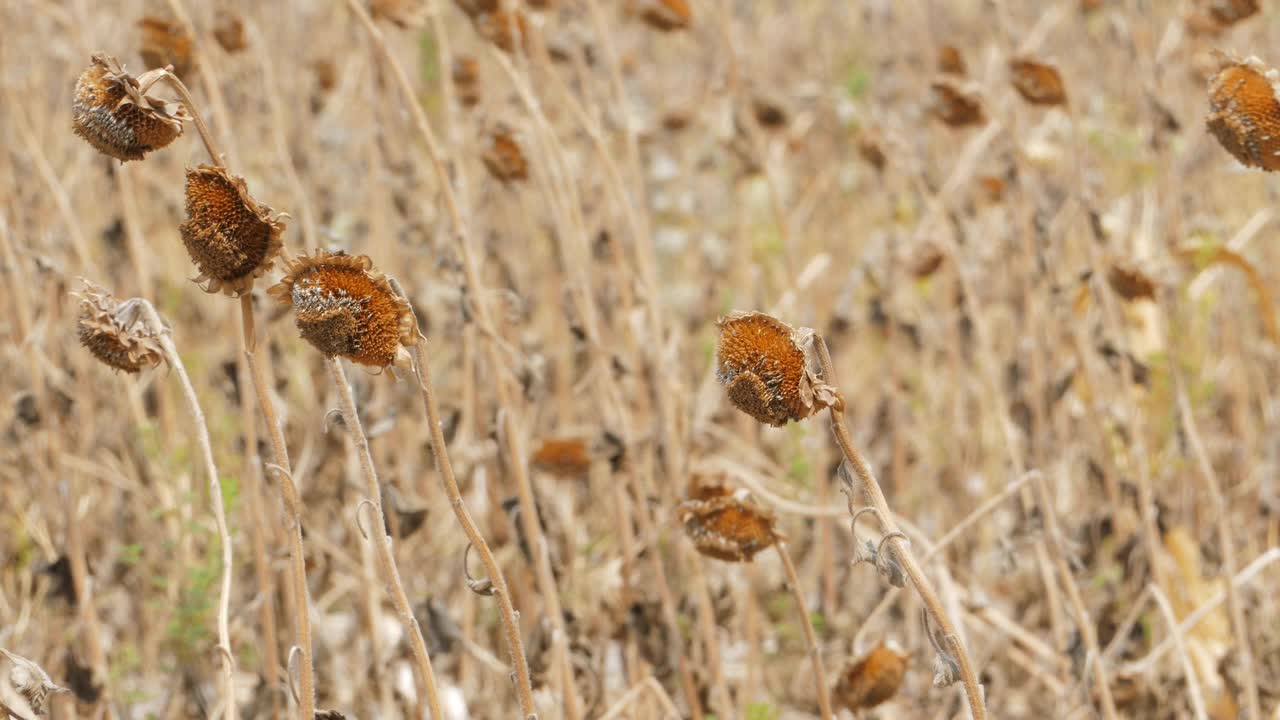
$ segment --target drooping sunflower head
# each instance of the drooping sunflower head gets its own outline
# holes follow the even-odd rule
[[[84,287],[76,296],[80,299],[80,313],[77,323],[78,336],[82,344],[101,362],[115,369],[134,374],[145,368],[157,366],[166,359],[155,328],[150,327],[142,313],[142,300],[136,298],[120,302],[104,289],[85,280]]]
[[[386,277],[374,268],[370,258],[317,250],[313,256],[302,255],[287,266],[285,278],[267,291],[276,299],[293,307],[297,326],[302,337],[327,356],[343,357],[366,366],[384,368],[398,362],[403,348],[416,342],[412,312],[407,301],[397,294]]]
[[[128,74],[115,58],[101,53],[93,55],[91,63],[81,74],[76,84],[73,111],[73,130],[99,151],[121,161],[140,160],[149,152],[165,147],[182,134],[184,121],[188,118],[186,108],[179,103],[162,99],[152,94],[151,89],[166,71],[152,70],[136,78]]]
[[[244,180],[227,172],[224,168],[203,165],[187,170],[186,191],[187,220],[180,226],[180,234],[190,257],[200,271],[197,281],[202,283],[206,291],[238,296],[252,289],[254,280],[268,271],[281,251],[285,217],[250,197]]]

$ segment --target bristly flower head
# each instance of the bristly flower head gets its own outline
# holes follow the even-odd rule
[[[727,562],[749,562],[758,553],[786,539],[775,527],[776,520],[771,512],[751,501],[745,491],[731,492],[727,485],[711,484],[694,489],[690,498],[683,501],[677,507],[679,518],[687,535],[701,554]]]
[[[269,270],[282,249],[283,215],[275,213],[271,208],[258,203],[249,196],[243,179],[228,173],[224,168],[202,165],[187,171],[186,190],[187,219],[180,227],[181,236],[188,253],[200,272],[197,282],[203,283],[206,292],[222,292],[235,297],[251,290],[255,279]]]
[[[761,422],[774,426],[781,426],[792,420],[802,420],[819,409],[836,404],[836,391],[817,378],[811,368],[813,331],[803,328],[797,331],[779,320],[763,313],[749,312],[729,315],[717,323],[721,333],[717,352],[718,378],[726,387],[729,399],[737,407]]]
[[[1266,68],[1260,59],[1253,57],[1242,60],[1224,53],[1217,53],[1220,69],[1209,82],[1210,113],[1206,120],[1208,128],[1224,148],[1244,165],[1271,171],[1280,169],[1280,103],[1277,99],[1277,88],[1280,84],[1280,71]]]
[[[160,69],[149,71],[136,78],[128,74],[114,57],[99,53],[93,55],[91,63],[77,80],[73,110],[73,130],[102,153],[122,161],[142,159],[148,152],[165,147],[182,134],[187,111],[180,103],[164,100],[150,94],[151,87],[168,71]]]
[[[407,301],[397,295],[384,275],[373,268],[370,258],[317,250],[313,256],[303,255],[287,265],[285,277],[267,292],[279,301],[294,306],[296,324],[302,337],[327,356],[340,356],[367,366],[382,368],[395,364],[402,356],[402,346],[410,346],[416,342],[412,312]]]
[[[80,314],[77,325],[80,341],[97,359],[109,366],[127,373],[138,373],[144,368],[157,366],[166,359],[154,328],[150,327],[142,313],[142,300],[136,298],[120,303],[104,289],[84,280],[84,290],[76,294],[80,300]]]
[[[907,657],[886,645],[880,645],[846,668],[839,677],[833,695],[838,704],[854,712],[878,706],[893,697],[901,686],[905,674]]]

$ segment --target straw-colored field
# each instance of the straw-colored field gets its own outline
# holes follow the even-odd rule
[[[14,718],[431,718],[445,719],[1168,718],[1280,720],[1280,330],[1277,322],[1280,132],[1280,9],[1244,0],[279,0],[0,0],[0,714]]]

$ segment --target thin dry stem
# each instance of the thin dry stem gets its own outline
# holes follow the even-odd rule
[[[1193,662],[1186,646],[1183,629],[1179,625],[1167,598],[1158,585],[1153,583],[1148,585],[1148,591],[1155,600],[1168,627],[1173,644],[1179,654],[1194,712],[1197,720],[1208,720],[1205,703]]]
[[[371,530],[369,539],[375,547],[378,566],[384,582],[387,586],[392,602],[408,636],[419,674],[424,686],[432,718],[444,718],[435,677],[422,633],[402,583],[392,550],[392,538],[385,532],[386,520],[381,499],[382,495],[369,447],[355,404],[354,396],[341,365],[341,360],[336,357],[327,357],[327,364],[340,400],[345,426],[356,447],[362,473],[366,483],[367,502],[375,511],[375,525]]]
[[[855,445],[845,424],[843,407],[831,406],[829,410],[832,426],[839,446],[861,483],[865,494],[877,512],[888,542],[904,571],[924,603],[932,619],[938,626],[959,669],[971,715],[974,720],[983,720],[987,717],[984,698],[971,660],[960,638],[955,624],[948,616],[932,586],[901,537],[892,535],[900,532],[878,482],[865,459]],[[824,338],[817,336],[816,343],[825,381],[834,386],[836,382],[833,364]]]
[[[536,715],[528,666],[518,623],[505,577],[490,548],[467,508],[455,475],[444,436],[443,427],[426,357],[427,338],[422,334],[415,312],[414,317],[415,331],[418,341],[411,349],[415,374],[430,429],[433,456],[456,520],[481,559],[497,599],[515,682],[516,693],[523,713],[528,717]],[[400,284],[393,278],[390,283],[397,294],[408,300]]]
[[[225,161],[214,139],[186,85],[174,74],[166,70],[161,76],[180,96],[184,105],[188,111],[213,165],[220,167],[225,167]]]
[[[777,542],[775,548],[783,565],[791,592],[796,603],[813,669],[819,707],[823,720],[829,720],[833,717],[824,662],[822,656],[800,584],[799,578],[784,542]]]
[[[226,517],[220,480],[214,459],[204,414],[193,386],[170,333],[149,301],[143,300],[142,306],[148,322],[157,334],[170,366],[177,376],[184,400],[188,408],[209,485],[209,491],[221,547],[222,572],[217,613],[217,622],[219,661],[223,674],[220,694],[224,719],[233,720],[237,717],[234,680],[235,665],[229,633],[229,610],[233,570],[233,550]]]
[[[296,646],[300,652],[298,693],[299,697],[299,715],[302,720],[311,720],[315,712],[315,691],[313,658],[309,611],[309,592],[307,587],[305,560],[301,534],[302,526],[301,501],[292,477],[292,469],[282,427],[277,416],[266,379],[255,355],[256,344],[254,310],[251,292],[240,297],[242,351],[249,370],[272,450],[274,468],[289,523],[289,535],[290,575],[294,600],[293,616]]]

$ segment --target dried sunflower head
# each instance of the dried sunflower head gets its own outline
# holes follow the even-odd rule
[[[1225,149],[1244,165],[1271,171],[1280,169],[1280,104],[1277,100],[1277,88],[1280,84],[1280,72],[1274,69],[1267,69],[1260,59],[1253,57],[1242,60],[1224,53],[1217,53],[1219,69],[1209,82],[1210,112],[1206,120],[1208,129]]]
[[[1009,62],[1012,83],[1015,89],[1027,102],[1037,105],[1063,105],[1066,101],[1065,88],[1059,71],[1053,66],[1024,58],[1015,58]]]
[[[590,450],[586,442],[580,438],[547,438],[541,445],[531,458],[530,465],[562,478],[574,478],[583,477],[589,472],[592,460]]]
[[[695,496],[685,500],[677,506],[678,515],[686,534],[701,554],[727,562],[749,562],[758,553],[786,539],[775,527],[776,520],[771,512],[751,501],[745,491],[731,493],[726,485],[705,485],[699,487]]]
[[[473,17],[474,27],[480,36],[506,53],[514,53],[518,42],[526,53],[530,53],[530,40],[531,27],[524,12],[517,7],[509,11],[499,10],[482,13]]]
[[[855,713],[884,703],[896,694],[902,683],[905,673],[907,656],[881,644],[849,666],[841,673],[833,693],[833,699],[840,705]]]
[[[181,237],[190,257],[200,271],[197,282],[203,283],[206,292],[221,292],[237,297],[251,290],[254,280],[269,270],[282,249],[283,215],[277,214],[269,207],[259,204],[248,194],[244,180],[227,172],[224,168],[202,165],[187,171],[186,190],[187,219],[180,227]]]
[[[486,168],[492,176],[504,183],[527,180],[529,172],[529,166],[514,130],[505,124],[499,123],[488,132],[482,152],[481,158]]]
[[[280,302],[294,306],[296,324],[302,337],[327,356],[340,356],[367,366],[383,368],[396,363],[403,357],[402,346],[410,346],[416,342],[412,312],[407,301],[396,294],[386,276],[374,269],[370,258],[317,250],[313,256],[304,255],[289,263],[282,281],[267,291]]]
[[[28,659],[0,648],[0,667],[6,671],[0,674],[0,710],[6,710],[6,716],[35,718],[47,715],[49,708],[48,698],[51,693],[65,692],[66,689],[55,684],[43,668]]]
[[[1215,21],[1224,26],[1228,26],[1244,20],[1258,13],[1260,9],[1258,0],[1212,0],[1209,4],[1208,10],[1210,15]]]
[[[811,369],[813,331],[806,329],[796,330],[763,312],[734,313],[717,322],[720,332],[717,356],[717,377],[725,385],[730,402],[759,421],[774,426],[781,426],[792,420],[802,420],[819,409],[836,404],[835,390],[817,378]]]
[[[939,80],[932,83],[930,95],[930,107],[933,114],[950,127],[960,127],[983,124],[986,120],[979,95],[975,92],[971,92],[948,80]]]
[[[459,56],[454,61],[451,74],[459,102],[462,106],[470,108],[478,104],[481,98],[480,71],[479,64],[475,57],[467,56]]]
[[[165,74],[166,70],[151,70],[136,78],[127,73],[114,57],[99,53],[94,55],[91,64],[77,80],[73,110],[73,130],[102,153],[123,161],[142,159],[148,152],[165,147],[182,134],[187,111],[180,103],[164,100],[150,94],[151,87]]]
[[[223,11],[218,14],[213,31],[214,36],[218,44],[229,54],[235,54],[247,48],[243,22],[239,16],[229,11]]]
[[[137,25],[141,32],[142,39],[140,54],[144,63],[150,67],[159,67],[172,66],[174,74],[180,78],[188,80],[194,67],[191,37],[179,23],[155,17],[147,16],[138,20]]]
[[[109,366],[127,373],[138,373],[144,368],[157,366],[166,359],[155,328],[149,325],[142,313],[143,300],[136,298],[120,303],[104,289],[84,280],[84,290],[76,294],[80,300],[80,314],[77,324],[80,341],[97,359]]]

